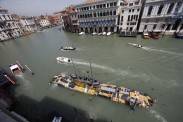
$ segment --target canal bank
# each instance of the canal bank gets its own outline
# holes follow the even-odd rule
[[[183,119],[181,115],[181,104],[183,101],[182,92],[183,64],[181,63],[183,60],[183,43],[181,39],[175,39],[170,36],[166,36],[157,40],[151,39],[145,40],[138,36],[135,38],[131,38],[119,37],[114,34],[110,36],[98,36],[86,35],[80,36],[76,33],[60,32],[56,27],[48,29],[43,32],[35,33],[31,35],[17,39],[1,43],[0,44],[1,66],[5,69],[10,72],[9,68],[9,64],[19,61],[24,65],[28,65],[35,74],[33,77],[28,70],[21,77],[17,77],[17,80],[20,85],[14,90],[12,90],[20,103],[16,110],[23,113],[31,119],[31,113],[34,115],[44,114],[44,118],[49,112],[56,111],[62,114],[72,122],[76,116],[75,108],[79,111],[77,112],[91,117],[96,121],[105,121],[109,122],[112,120],[116,122],[125,121],[129,121],[170,122],[172,121],[179,122]],[[148,109],[137,108],[133,113],[126,105],[114,103],[103,98],[93,97],[91,102],[88,95],[80,93],[76,93],[74,96],[70,93],[73,91],[56,86],[49,86],[49,82],[53,76],[61,73],[68,74],[74,73],[73,66],[68,64],[61,64],[56,62],[56,57],[60,57],[58,56],[72,57],[75,65],[77,65],[82,72],[87,75],[87,71],[90,70],[89,65],[89,60],[91,60],[92,65],[93,75],[103,83],[108,83],[135,89],[141,92],[147,93],[158,101],[152,108]],[[76,51],[64,51],[59,50],[60,46],[73,46],[77,48]],[[127,43],[138,43],[144,46],[144,49],[140,49],[129,46]],[[36,119],[36,120],[40,120],[38,115]]]

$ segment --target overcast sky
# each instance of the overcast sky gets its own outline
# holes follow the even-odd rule
[[[8,10],[10,14],[27,15],[34,15],[32,16],[41,15],[45,15],[46,13],[49,14],[53,14],[53,12],[61,11],[62,10],[66,7],[70,5],[77,4],[81,3],[82,2],[86,0],[0,0],[0,7],[7,9],[9,9]]]

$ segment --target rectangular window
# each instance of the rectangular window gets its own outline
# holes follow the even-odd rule
[[[121,22],[123,22],[123,16],[121,16]]]
[[[110,3],[111,8],[113,5],[113,3]]]
[[[153,27],[153,29],[155,29],[157,25],[155,24]]]
[[[109,3],[107,3],[107,7],[109,7]]]
[[[131,12],[131,9],[129,9],[129,12]]]
[[[134,12],[134,9],[132,9],[132,12]]]
[[[165,28],[165,24],[162,24],[161,29],[164,29]]]
[[[130,3],[129,6],[133,6],[133,3]]]
[[[124,6],[124,3],[122,2],[121,1],[120,6]]]
[[[130,21],[130,15],[128,15],[128,21]]]
[[[145,25],[144,28],[144,30],[147,29],[147,25]]]
[[[114,2],[114,6],[117,6],[117,2]]]
[[[122,10],[122,13],[124,13],[124,10]]]

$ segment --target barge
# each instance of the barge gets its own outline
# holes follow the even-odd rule
[[[136,106],[139,106],[144,108],[148,108],[152,106],[156,101],[146,94],[143,94],[138,91],[131,89],[123,87],[117,87],[116,85],[108,84],[102,83],[104,84],[100,84],[100,82],[95,79],[90,78],[86,77],[82,77],[75,75],[70,75],[66,76],[58,75],[59,76],[54,76],[52,80],[51,79],[50,84],[55,84],[60,85],[66,88],[68,88],[72,90],[77,91],[91,95],[96,95],[108,98],[109,99],[112,101],[129,105],[131,109],[135,109]]]

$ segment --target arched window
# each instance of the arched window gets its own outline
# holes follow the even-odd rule
[[[152,15],[151,14],[153,7],[154,6],[150,6],[148,12],[147,16],[148,15]]]
[[[174,3],[170,3],[172,4],[170,5],[168,10],[167,13],[168,14],[170,14],[172,12],[174,5]]]
[[[163,3],[159,8],[157,15],[160,15],[164,6]]]

